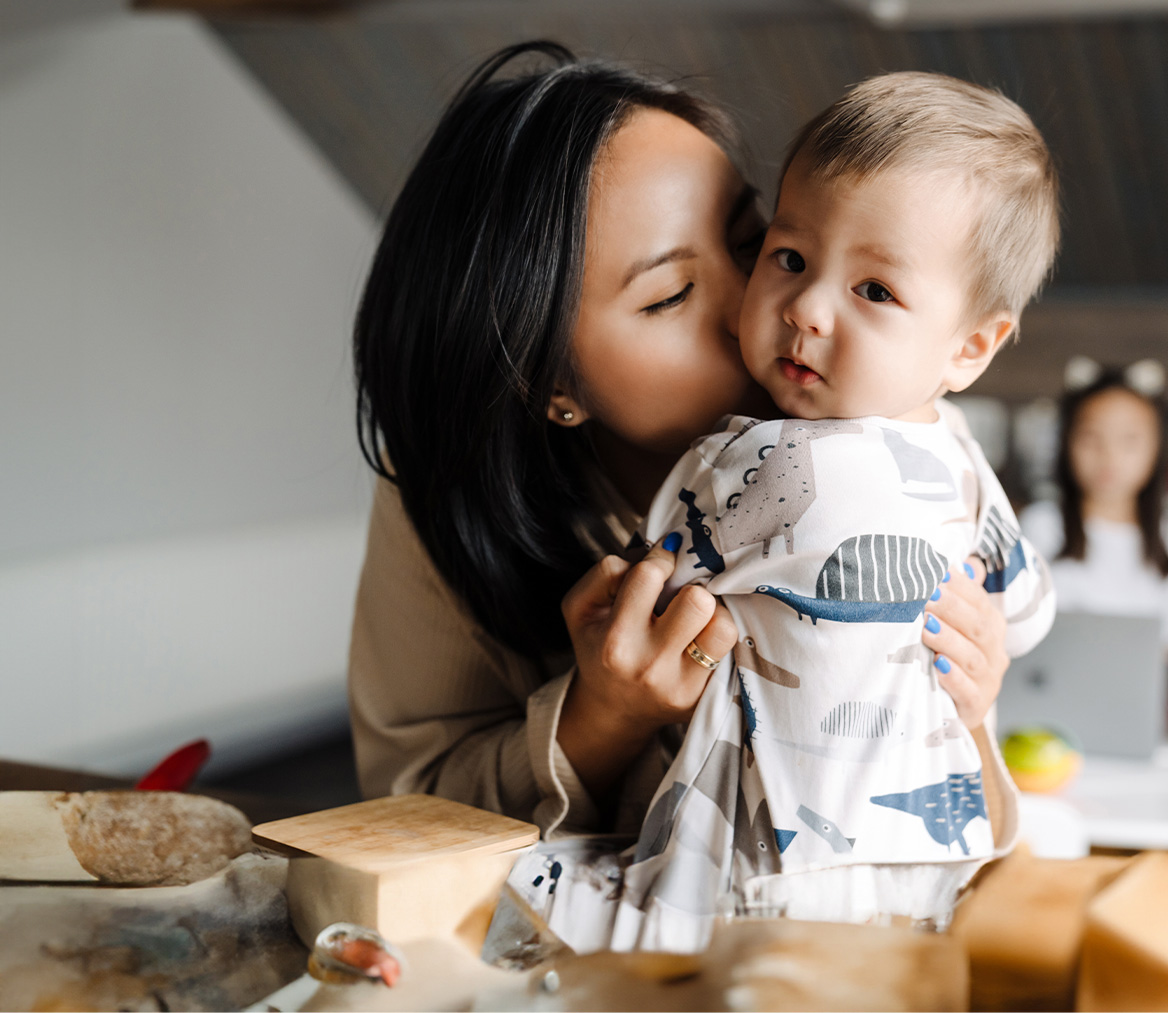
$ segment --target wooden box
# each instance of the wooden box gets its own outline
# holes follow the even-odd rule
[[[252,829],[256,843],[290,856],[287,889],[291,917],[299,937],[310,947],[318,931],[335,921],[347,921],[375,929],[393,944],[431,937],[458,937],[474,947],[480,945],[502,885],[519,853],[538,842],[539,830],[530,824],[434,796],[410,795],[378,799],[263,824]]]

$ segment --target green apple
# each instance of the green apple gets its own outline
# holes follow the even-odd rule
[[[1071,780],[1081,766],[1082,756],[1066,736],[1050,728],[1039,726],[1029,726],[1012,731],[1002,742],[1003,758],[1015,782],[1022,791],[1049,792],[1058,790]]]

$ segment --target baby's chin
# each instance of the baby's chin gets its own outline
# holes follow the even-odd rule
[[[872,414],[866,410],[847,411],[848,406],[826,401],[809,395],[803,391],[792,391],[777,390],[772,392],[772,398],[780,417],[803,419],[809,421],[839,418],[854,418]]]

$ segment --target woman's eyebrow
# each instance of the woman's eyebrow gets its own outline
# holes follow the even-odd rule
[[[627,287],[637,276],[664,264],[682,260],[695,258],[697,254],[692,247],[676,247],[666,252],[639,260],[633,263],[626,274],[621,286],[622,290]]]

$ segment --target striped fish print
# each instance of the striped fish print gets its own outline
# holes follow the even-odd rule
[[[946,568],[946,561],[928,542],[916,537],[866,534],[842,542],[821,569],[816,588],[817,597],[846,600],[897,602],[927,599],[943,578]]]
[[[976,552],[985,561],[988,571],[992,572],[1006,569],[1012,551],[1020,536],[1020,531],[1004,519],[996,506],[991,505],[986,516]]]
[[[892,709],[867,701],[846,701],[833,708],[820,723],[820,730],[828,734],[857,738],[885,738],[892,732],[896,715]]]
[[[983,522],[982,532],[978,544],[977,553],[986,563],[987,575],[983,585],[988,593],[1001,593],[1021,570],[1028,569],[1019,529],[1004,519],[996,506],[991,505]]]
[[[940,583],[946,571],[947,561],[926,541],[917,537],[875,534],[854,536],[842,542],[824,564],[817,579],[815,598],[797,594],[788,589],[761,585],[755,591],[784,602],[797,611],[799,618],[809,614],[814,625],[821,618],[839,622],[913,622],[920,616],[926,601]]]

